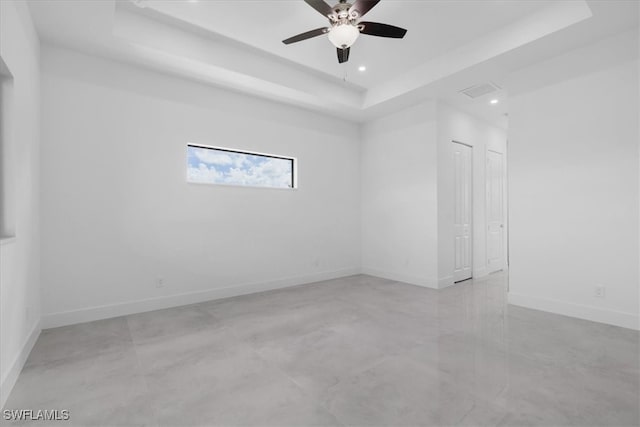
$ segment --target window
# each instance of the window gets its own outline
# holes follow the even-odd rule
[[[224,148],[209,147],[189,144],[187,148],[187,181],[193,183],[221,184],[258,187],[281,188],[295,188],[295,159],[286,157],[247,152],[236,151]]]

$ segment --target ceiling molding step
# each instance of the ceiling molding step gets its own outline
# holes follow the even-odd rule
[[[130,7],[116,7],[113,25],[113,34],[119,41],[121,55],[140,64],[162,69],[228,88],[328,112],[342,111],[347,113],[351,110],[357,112],[361,110],[363,95],[362,89],[353,87],[341,81],[337,83],[330,82],[304,70],[298,70],[264,52],[253,52],[251,48],[244,49],[237,44],[233,45],[202,34],[203,30],[196,32],[189,32],[131,11]]]
[[[365,96],[363,108],[367,109],[390,100],[410,93],[446,77],[493,58],[550,34],[568,27],[591,17],[592,13],[586,2],[582,0],[564,0],[552,3],[541,10],[514,23],[493,32],[470,43],[417,67],[390,81],[370,89]]]

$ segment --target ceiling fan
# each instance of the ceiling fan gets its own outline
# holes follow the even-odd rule
[[[380,0],[356,0],[352,3],[348,3],[347,0],[341,0],[333,8],[322,0],[303,0],[317,11],[328,18],[331,26],[311,30],[283,40],[286,45],[322,35],[327,33],[329,39],[337,49],[338,63],[348,62],[350,48],[360,34],[391,38],[403,38],[408,30],[402,28],[382,23],[358,21],[361,17],[378,4]]]

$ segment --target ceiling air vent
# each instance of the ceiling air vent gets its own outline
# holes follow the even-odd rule
[[[493,83],[485,83],[470,87],[460,91],[462,93],[473,99],[477,98],[484,95],[497,91],[501,89],[500,87]]]

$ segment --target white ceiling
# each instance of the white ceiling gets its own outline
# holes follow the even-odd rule
[[[338,65],[334,46],[323,36],[286,46],[280,40],[302,32],[327,25],[327,20],[301,0],[182,0],[137,0],[135,6],[128,0],[60,0],[52,1],[30,0],[29,5],[42,41],[97,55],[130,62],[235,90],[247,92],[354,120],[365,120],[431,98],[439,98],[484,119],[501,124],[508,109],[508,93],[535,86],[536,76],[518,77],[519,70],[547,61],[565,52],[620,33],[638,32],[638,2],[622,0],[585,1],[485,0],[383,0],[363,19],[400,26],[409,30],[402,41],[362,35],[352,47],[349,63]],[[496,83],[506,90],[473,100],[457,92],[463,88],[488,81]],[[632,34],[620,39],[626,50],[613,49],[618,56],[609,55],[611,60],[636,55]],[[488,99],[499,98],[499,105],[488,105]],[[584,66],[585,59],[573,61],[575,66]],[[573,64],[554,64],[565,70]],[[368,67],[364,73],[356,69],[361,65]],[[612,51],[605,42],[602,51]]]
[[[290,45],[284,45],[281,41],[290,36],[328,25],[327,19],[300,0],[268,1],[235,0],[231,1],[201,1],[189,3],[159,0],[148,0],[145,5],[150,8],[273,54],[340,78],[347,74],[350,81],[365,88],[369,88],[431,59],[468,43],[492,29],[499,28],[544,7],[544,2],[528,1],[466,1],[463,8],[459,1],[443,0],[404,1],[392,0],[383,0],[366,15],[362,20],[387,23],[409,29],[403,41],[364,35],[358,39],[351,50],[349,63],[338,64],[335,49],[325,35]],[[358,72],[359,65],[364,65],[368,68],[366,73]]]

